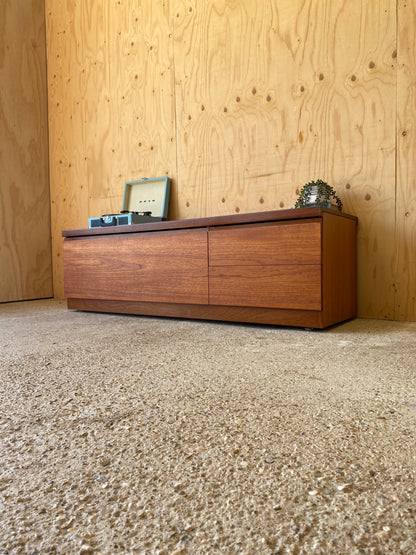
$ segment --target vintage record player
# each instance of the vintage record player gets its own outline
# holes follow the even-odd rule
[[[167,217],[170,194],[170,178],[164,177],[138,180],[125,183],[122,209],[119,214],[106,214],[99,217],[89,218],[89,228],[136,224],[162,221]]]

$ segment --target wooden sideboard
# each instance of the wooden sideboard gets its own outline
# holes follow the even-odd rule
[[[64,231],[64,282],[68,308],[89,311],[244,322],[317,328],[323,328],[356,317],[356,218],[332,209],[313,207],[307,208],[100,228]]]

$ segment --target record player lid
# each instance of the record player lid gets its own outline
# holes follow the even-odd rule
[[[146,212],[150,211],[153,217],[159,217],[163,219],[167,217],[170,193],[170,179],[165,176],[163,177],[144,179],[136,181],[126,182],[124,192],[122,211],[137,212]]]

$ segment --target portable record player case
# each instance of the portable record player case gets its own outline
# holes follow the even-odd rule
[[[159,222],[166,219],[167,215],[170,195],[170,180],[168,176],[138,180],[125,183],[124,193],[121,213],[117,214],[107,214],[100,217],[89,218],[89,228],[105,227],[112,226],[144,223],[153,222]]]

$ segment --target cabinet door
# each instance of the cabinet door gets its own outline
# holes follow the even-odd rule
[[[209,304],[218,305],[279,308],[290,309],[322,310],[321,247],[321,220],[307,220],[307,221],[260,225],[249,225],[231,228],[213,229],[209,231]]]
[[[150,233],[127,234],[65,239],[64,244],[64,265],[65,297],[70,298],[125,300],[135,301],[206,304],[208,299],[207,234],[205,230]]]

